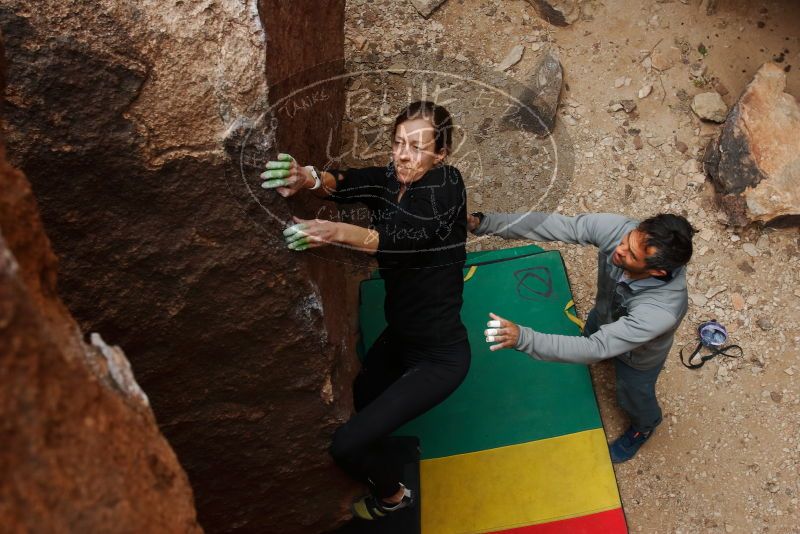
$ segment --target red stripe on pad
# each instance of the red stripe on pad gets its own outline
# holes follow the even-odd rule
[[[621,508],[603,512],[561,520],[498,531],[492,534],[614,534],[627,534],[628,532],[624,514]]]

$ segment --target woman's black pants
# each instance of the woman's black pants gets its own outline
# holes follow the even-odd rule
[[[402,476],[403,465],[392,452],[387,439],[393,431],[442,402],[460,385],[466,376],[471,360],[470,346],[467,340],[444,346],[425,346],[394,337],[384,332],[369,350],[353,386],[354,404],[357,413],[335,432],[330,452],[336,463],[355,479],[367,483],[375,497],[388,498],[398,491]]]

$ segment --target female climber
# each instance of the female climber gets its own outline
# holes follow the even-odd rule
[[[370,215],[368,228],[334,221],[293,219],[295,224],[283,231],[289,249],[299,251],[338,243],[375,256],[386,288],[384,310],[387,327],[368,351],[352,387],[356,413],[336,431],[329,451],[337,464],[357,480],[367,483],[370,493],[352,503],[355,517],[371,520],[412,505],[415,497],[402,481],[402,462],[390,451],[387,438],[396,429],[442,402],[463,382],[472,359],[466,330],[460,319],[467,225],[465,187],[458,169],[442,164],[452,145],[453,120],[446,109],[429,101],[413,102],[395,118],[391,159],[387,166],[324,172],[310,166],[305,168],[284,153],[268,163],[262,186],[287,197],[307,188],[319,196],[343,203],[361,202],[367,206]]]

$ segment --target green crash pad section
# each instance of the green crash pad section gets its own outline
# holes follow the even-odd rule
[[[562,258],[557,251],[545,251],[531,246],[469,255],[465,275],[473,264],[476,272],[465,283],[462,319],[467,328],[472,351],[472,364],[466,380],[447,400],[397,431],[396,435],[414,435],[420,437],[423,460],[483,450],[568,434],[602,427],[587,366],[536,361],[524,354],[510,349],[491,352],[483,334],[490,311],[541,332],[565,335],[580,335],[578,327],[567,318],[563,309],[572,297]],[[382,279],[370,279],[361,283],[360,319],[363,347],[369,347],[384,328],[383,309],[384,289]]]

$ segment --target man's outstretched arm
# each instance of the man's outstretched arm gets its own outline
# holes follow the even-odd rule
[[[603,213],[595,214],[583,214],[571,217],[555,213],[533,212],[525,213],[490,213],[483,216],[483,220],[478,225],[476,219],[472,218],[470,228],[475,235],[495,235],[508,239],[525,239],[535,241],[557,241],[574,244],[590,244],[603,248],[617,245],[633,221],[621,215]]]
[[[487,342],[492,343],[491,350],[498,350],[504,348],[512,348],[525,353],[538,360],[585,364],[590,364],[605,359],[621,355],[652,340],[673,328],[678,319],[669,312],[656,306],[641,306],[635,314],[625,316],[614,322],[600,327],[597,332],[588,337],[547,334],[536,331],[528,327],[518,325],[494,314],[490,314],[489,328],[486,330]]]

